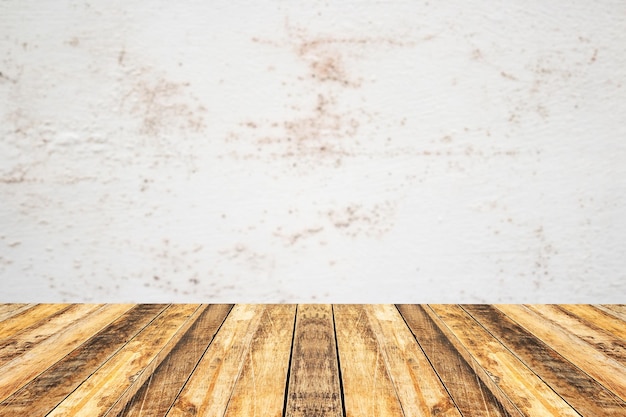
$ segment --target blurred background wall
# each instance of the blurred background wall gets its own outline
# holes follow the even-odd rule
[[[50,1],[0,0],[0,301],[417,302],[623,302],[626,291],[626,7],[623,1],[306,1]]]

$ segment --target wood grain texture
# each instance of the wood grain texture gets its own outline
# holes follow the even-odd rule
[[[54,313],[44,318],[37,317],[37,321],[33,324],[18,332],[11,336],[0,341],[0,368],[13,359],[23,354],[36,347],[38,344],[43,343],[49,338],[73,325],[75,321],[92,313],[102,306],[94,304],[76,304],[56,310]]]
[[[535,305],[527,307],[541,315],[565,331],[569,332],[583,340],[599,351],[622,364],[626,364],[626,342],[612,334],[589,324],[584,320],[574,314],[555,305]]]
[[[0,352],[6,360],[0,367],[0,416],[95,416],[112,417],[217,416],[222,417],[253,416],[359,416],[538,417],[551,416],[607,417],[626,415],[626,401],[620,394],[626,381],[622,360],[624,345],[621,313],[611,305],[464,305],[182,305],[0,305],[8,338],[0,339]]]
[[[368,305],[364,307],[371,326],[383,355],[384,360],[402,407],[403,413],[406,417],[423,416],[433,416],[460,417],[461,415],[424,353],[419,346],[396,308],[391,305]]]
[[[170,353],[121,412],[119,416],[132,417],[141,417],[164,416],[172,405],[200,359],[210,344],[214,336],[233,306],[220,304],[210,306],[200,314],[195,322]]]
[[[487,417],[510,416],[494,395],[476,375],[471,367],[442,331],[428,315],[422,306],[414,305],[398,305],[397,307],[417,341],[453,399],[463,416]]]
[[[138,305],[121,316],[112,323],[37,377],[13,395],[0,404],[0,414],[15,416],[41,416],[45,415],[60,403],[68,394],[74,390],[130,339],[153,320],[167,306],[161,305]]]
[[[625,306],[615,305],[594,305],[595,308],[599,309],[608,314],[626,323],[626,308],[619,308]]]
[[[35,304],[23,304],[25,303],[20,304],[14,303],[16,304],[0,304],[0,326],[4,325],[2,322],[14,316],[37,305]]]
[[[153,325],[145,328],[139,333],[54,409],[48,416],[52,417],[69,416],[84,416],[94,417],[108,415],[115,415],[119,412],[116,408],[122,409],[152,373],[190,326],[201,311],[198,305],[171,305],[155,319]]]
[[[618,317],[624,321],[626,321],[626,304],[601,304],[596,307],[601,308],[605,311],[610,312]]]
[[[232,391],[240,373],[252,339],[257,330],[266,307],[262,305],[236,305],[230,313],[217,334],[167,415],[169,417],[196,416],[207,416],[222,417],[226,410]]]
[[[524,416],[518,408],[502,389],[498,384],[499,380],[494,380],[491,374],[485,370],[478,360],[474,357],[472,353],[440,317],[435,312],[430,305],[421,305],[423,310],[452,345],[455,349],[471,368],[475,375],[476,379],[483,383],[496,399],[509,416],[520,417]]]
[[[536,312],[524,306],[518,305],[498,305],[497,308],[530,332],[541,339],[545,343],[564,357],[591,376],[622,399],[626,400],[626,368],[618,362],[609,357],[570,332],[563,329],[553,322],[540,315]]]
[[[338,347],[341,367],[346,415],[352,417],[379,416],[387,416],[392,417],[404,415],[401,404],[385,363],[385,354],[378,341],[364,306],[360,305],[335,305],[334,308]]]
[[[493,380],[511,400],[524,416],[548,416],[575,417],[579,416],[571,407],[524,364],[459,306],[443,305],[431,305],[433,310],[446,324],[472,354]]]
[[[571,305],[559,305],[558,307],[575,315],[586,322],[586,324],[595,328],[610,333],[623,341],[626,341],[626,322],[602,310],[590,305],[582,305],[578,304],[574,305],[570,304]]]
[[[296,305],[273,305],[267,307],[264,312],[259,326],[252,340],[248,353],[244,358],[243,368],[237,382],[224,417],[237,417],[242,416],[257,417],[281,417],[283,412],[285,392],[293,336],[296,311]]]
[[[295,330],[285,413],[285,417],[342,417],[342,406],[332,306],[328,305],[298,305]]]
[[[466,305],[462,307],[467,311],[484,327],[495,337],[499,340],[558,394],[583,416],[594,417],[617,416],[626,411],[626,403],[613,394],[595,380],[568,361],[533,335],[492,306],[482,305]]]
[[[100,307],[94,306],[84,306],[91,314],[74,316],[69,310],[65,311],[71,318],[68,325],[59,323],[57,332],[35,346],[23,352],[9,362],[0,367],[0,401],[4,400],[28,382],[76,348],[131,308],[132,305],[113,304]],[[26,339],[23,343],[29,343]]]
[[[8,338],[25,329],[39,325],[40,327],[47,324],[47,322],[56,315],[62,313],[65,309],[70,308],[70,304],[40,304],[11,317],[0,323],[0,339]]]

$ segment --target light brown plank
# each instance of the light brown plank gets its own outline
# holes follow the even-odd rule
[[[55,313],[46,320],[37,320],[36,324],[29,326],[11,337],[3,339],[0,343],[0,372],[2,367],[14,359],[24,354],[46,340],[72,326],[77,321],[102,307],[101,305],[89,304],[76,304]]]
[[[583,340],[532,310],[524,306],[518,305],[500,305],[496,307],[508,316],[571,362],[580,368],[622,399],[626,400],[626,368],[618,362],[603,354]]]
[[[473,356],[523,415],[531,417],[547,416],[574,417],[580,417],[570,406],[524,364],[459,306],[445,305],[431,305],[432,310],[436,313],[470,352]]]
[[[590,325],[585,321],[572,313],[555,305],[528,305],[527,307],[543,316],[545,319],[550,321],[564,330],[571,333],[585,341],[599,351],[624,365],[626,362],[626,343],[612,334],[599,329],[597,327]]]
[[[285,390],[294,329],[296,305],[274,305],[267,307],[263,314],[259,327],[253,338],[250,349],[244,359],[243,369],[236,383],[234,391],[229,402],[225,417],[281,417],[283,411]]]
[[[603,304],[604,307],[617,312],[623,315],[626,315],[626,304]]]
[[[168,308],[139,333],[92,375],[86,380],[50,413],[47,417],[72,416],[87,416],[92,417],[103,416],[110,412],[114,416],[122,409],[170,351],[190,326],[201,311],[198,305],[173,305]]]
[[[608,314],[624,322],[626,322],[626,309],[624,309],[625,311],[620,313],[619,309],[614,309],[621,306],[609,305],[595,305],[593,306],[597,308]]]
[[[216,333],[233,306],[231,305],[218,304],[209,306],[200,315],[193,325],[163,362],[127,405],[120,415],[126,417],[160,417],[165,415],[173,403]]]
[[[428,359],[417,343],[395,306],[378,304],[379,305],[368,305],[364,307],[370,323],[384,357],[386,366],[401,404],[404,415],[408,417],[427,416],[433,415],[437,416],[458,417],[462,416],[434,370]]]
[[[14,316],[37,305],[35,304],[0,304],[0,328],[3,324],[2,322]]]
[[[332,306],[328,305],[298,305],[296,323],[294,336],[285,417],[306,417],[310,416],[331,417],[342,416],[342,407],[333,317]]]
[[[378,341],[375,333],[371,326],[368,315],[363,305],[333,305],[343,387],[346,416],[353,417],[368,417],[373,416],[388,417],[403,416],[402,407],[385,363],[385,353]],[[339,409],[335,415],[341,415]],[[331,393],[336,391],[329,389]]]
[[[4,400],[39,374],[47,369],[85,341],[94,335],[132,307],[132,305],[119,305],[108,305],[92,310],[90,314],[72,318],[70,325],[65,327],[35,346],[28,350],[22,355],[15,358],[0,368],[0,401]]]
[[[424,311],[460,355],[472,369],[478,380],[485,385],[490,392],[494,395],[499,403],[510,416],[515,417],[523,417],[522,413],[502,389],[499,385],[499,379],[494,380],[491,374],[484,369],[479,362],[445,322],[441,319],[429,305],[421,305]]]
[[[418,305],[398,305],[397,307],[420,346],[426,355],[456,404],[463,416],[484,417],[509,417],[510,415],[502,406],[494,395],[476,375],[468,363],[441,330],[426,313],[423,307]]]
[[[252,339],[260,323],[265,307],[261,305],[251,305],[239,304],[233,308],[202,358],[182,391],[167,415],[169,417],[198,416],[209,417],[223,417],[235,383],[241,371],[243,364],[243,359],[247,354]]]
[[[616,337],[621,339],[622,342],[626,341],[626,322],[608,313],[590,305],[573,305],[559,305],[560,308],[577,316],[586,321],[587,323],[612,334]]]
[[[13,416],[44,416],[55,407],[130,339],[158,315],[167,306],[161,305],[140,305],[125,313],[108,326],[30,382],[20,390],[0,404],[0,415]]]
[[[25,329],[36,326],[45,326],[50,319],[62,313],[67,309],[70,308],[70,304],[39,304],[0,323],[0,346],[4,345],[5,339],[13,336],[19,332]]]
[[[592,378],[565,359],[559,354],[492,306],[482,305],[467,305],[462,307],[468,312],[493,335],[497,338],[530,368],[544,381],[548,384],[575,409],[583,416],[588,417],[618,416],[626,412],[626,403],[618,398]]]

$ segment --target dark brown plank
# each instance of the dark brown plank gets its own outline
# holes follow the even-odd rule
[[[332,309],[331,305],[298,305],[296,323],[292,352],[286,409],[285,417],[342,417],[342,403],[340,389]]]
[[[503,313],[491,306],[483,305],[466,305],[462,307],[493,335],[497,338],[523,362],[576,410],[582,415],[592,417],[617,416],[626,411],[626,403],[613,394],[594,379],[566,360],[559,354],[529,332],[510,319]]]
[[[464,416],[488,417],[505,416],[510,416],[494,395],[475,374],[469,365],[440,329],[426,313],[421,305],[397,305],[398,309],[418,343],[425,353],[453,399],[456,405]]]
[[[138,305],[123,315],[72,352],[0,404],[0,414],[15,416],[41,416],[45,415],[56,406],[130,339],[149,323],[164,309],[166,305]]]
[[[231,309],[232,305],[215,304],[209,306],[200,316],[150,378],[145,383],[120,414],[120,416],[130,417],[145,416],[149,417],[164,416],[174,402],[195,367],[213,339],[216,333]]]

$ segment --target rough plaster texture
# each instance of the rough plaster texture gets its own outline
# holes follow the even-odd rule
[[[625,302],[626,285],[626,7],[623,1],[346,1],[342,2],[232,1],[3,1],[0,9],[0,301],[411,302]]]

